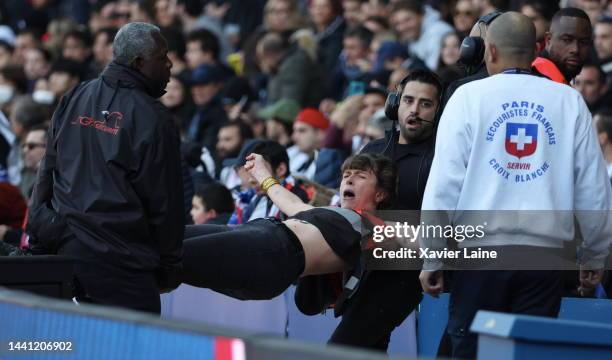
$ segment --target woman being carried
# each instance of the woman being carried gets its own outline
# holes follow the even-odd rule
[[[265,160],[259,154],[249,154],[245,168],[258,182],[261,188],[280,210],[291,218],[284,221],[266,218],[254,220],[242,225],[234,226],[209,225],[189,226],[185,231],[184,254],[184,282],[194,286],[207,288],[240,299],[269,299],[279,295],[302,276],[341,272],[359,266],[362,240],[368,237],[366,227],[370,225],[359,213],[385,208],[395,194],[396,174],[394,166],[390,160],[381,155],[361,154],[348,158],[342,166],[342,180],[340,188],[341,207],[316,207],[303,203],[297,196],[278,184]]]

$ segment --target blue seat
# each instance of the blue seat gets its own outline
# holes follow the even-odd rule
[[[608,299],[594,299],[572,298],[563,298],[559,316],[562,319],[588,321],[608,324],[612,324],[612,300]]]
[[[425,294],[419,308],[417,323],[417,331],[418,355],[425,357],[435,357],[437,353],[439,344],[446,327],[448,320],[448,313],[449,293],[443,293],[437,299],[429,295]]]
[[[612,359],[612,326],[599,323],[532,316],[483,311],[479,311],[472,324],[471,331],[478,333],[478,359],[497,359],[501,360],[528,359],[553,359],[557,360],[584,359]]]

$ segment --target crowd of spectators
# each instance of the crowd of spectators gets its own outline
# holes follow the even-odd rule
[[[113,59],[112,43],[118,28],[131,21],[150,22],[159,27],[168,44],[173,74],[161,101],[171,111],[183,142],[185,194],[185,213],[198,224],[220,215],[237,224],[248,219],[250,214],[281,216],[262,196],[243,170],[245,151],[255,147],[269,154],[281,183],[312,202],[334,202],[333,189],[339,187],[341,162],[371,141],[383,138],[392,125],[383,110],[387,93],[396,89],[401,79],[413,71],[424,68],[436,72],[446,85],[469,74],[458,64],[461,41],[472,33],[479,18],[493,11],[518,10],[532,19],[536,26],[539,50],[543,50],[553,14],[561,7],[579,7],[589,15],[593,26],[593,39],[586,65],[570,84],[581,93],[597,121],[600,141],[607,161],[612,164],[612,100],[612,3],[598,0],[567,0],[559,2],[543,0],[427,0],[112,0],[4,0],[0,6],[0,181],[14,185],[27,203],[44,150],[46,127],[61,96],[79,82],[96,78]],[[0,240],[21,222],[0,220]],[[223,196],[218,184],[231,191],[232,197]],[[22,206],[15,201],[3,202],[0,207]]]

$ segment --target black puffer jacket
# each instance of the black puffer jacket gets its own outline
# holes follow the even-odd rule
[[[154,88],[142,74],[126,66],[111,63],[98,79],[83,83],[65,95],[58,106],[52,120],[46,151],[33,197],[32,210],[47,202],[65,219],[70,230],[78,240],[100,255],[101,259],[123,267],[148,271],[159,271],[163,280],[180,269],[182,254],[182,243],[185,219],[183,208],[183,189],[178,134],[168,110],[156,99],[163,94],[163,90]]]

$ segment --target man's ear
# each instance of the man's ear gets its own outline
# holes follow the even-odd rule
[[[218,215],[217,211],[215,209],[211,209],[207,211],[209,213],[210,217],[210,219],[213,219],[217,217]]]
[[[288,169],[287,164],[283,162],[277,167],[275,171],[275,175],[277,179],[281,179],[285,177],[286,177]]]
[[[136,57],[133,61],[132,60],[131,67],[137,70],[141,70],[144,65],[144,61],[141,57]]]
[[[498,58],[497,49],[495,45],[490,43],[486,43],[485,56],[485,62],[492,63],[494,63],[497,59]]]
[[[544,48],[548,51],[549,50],[549,46],[552,38],[552,33],[549,31],[548,30],[545,34],[545,44]]]

